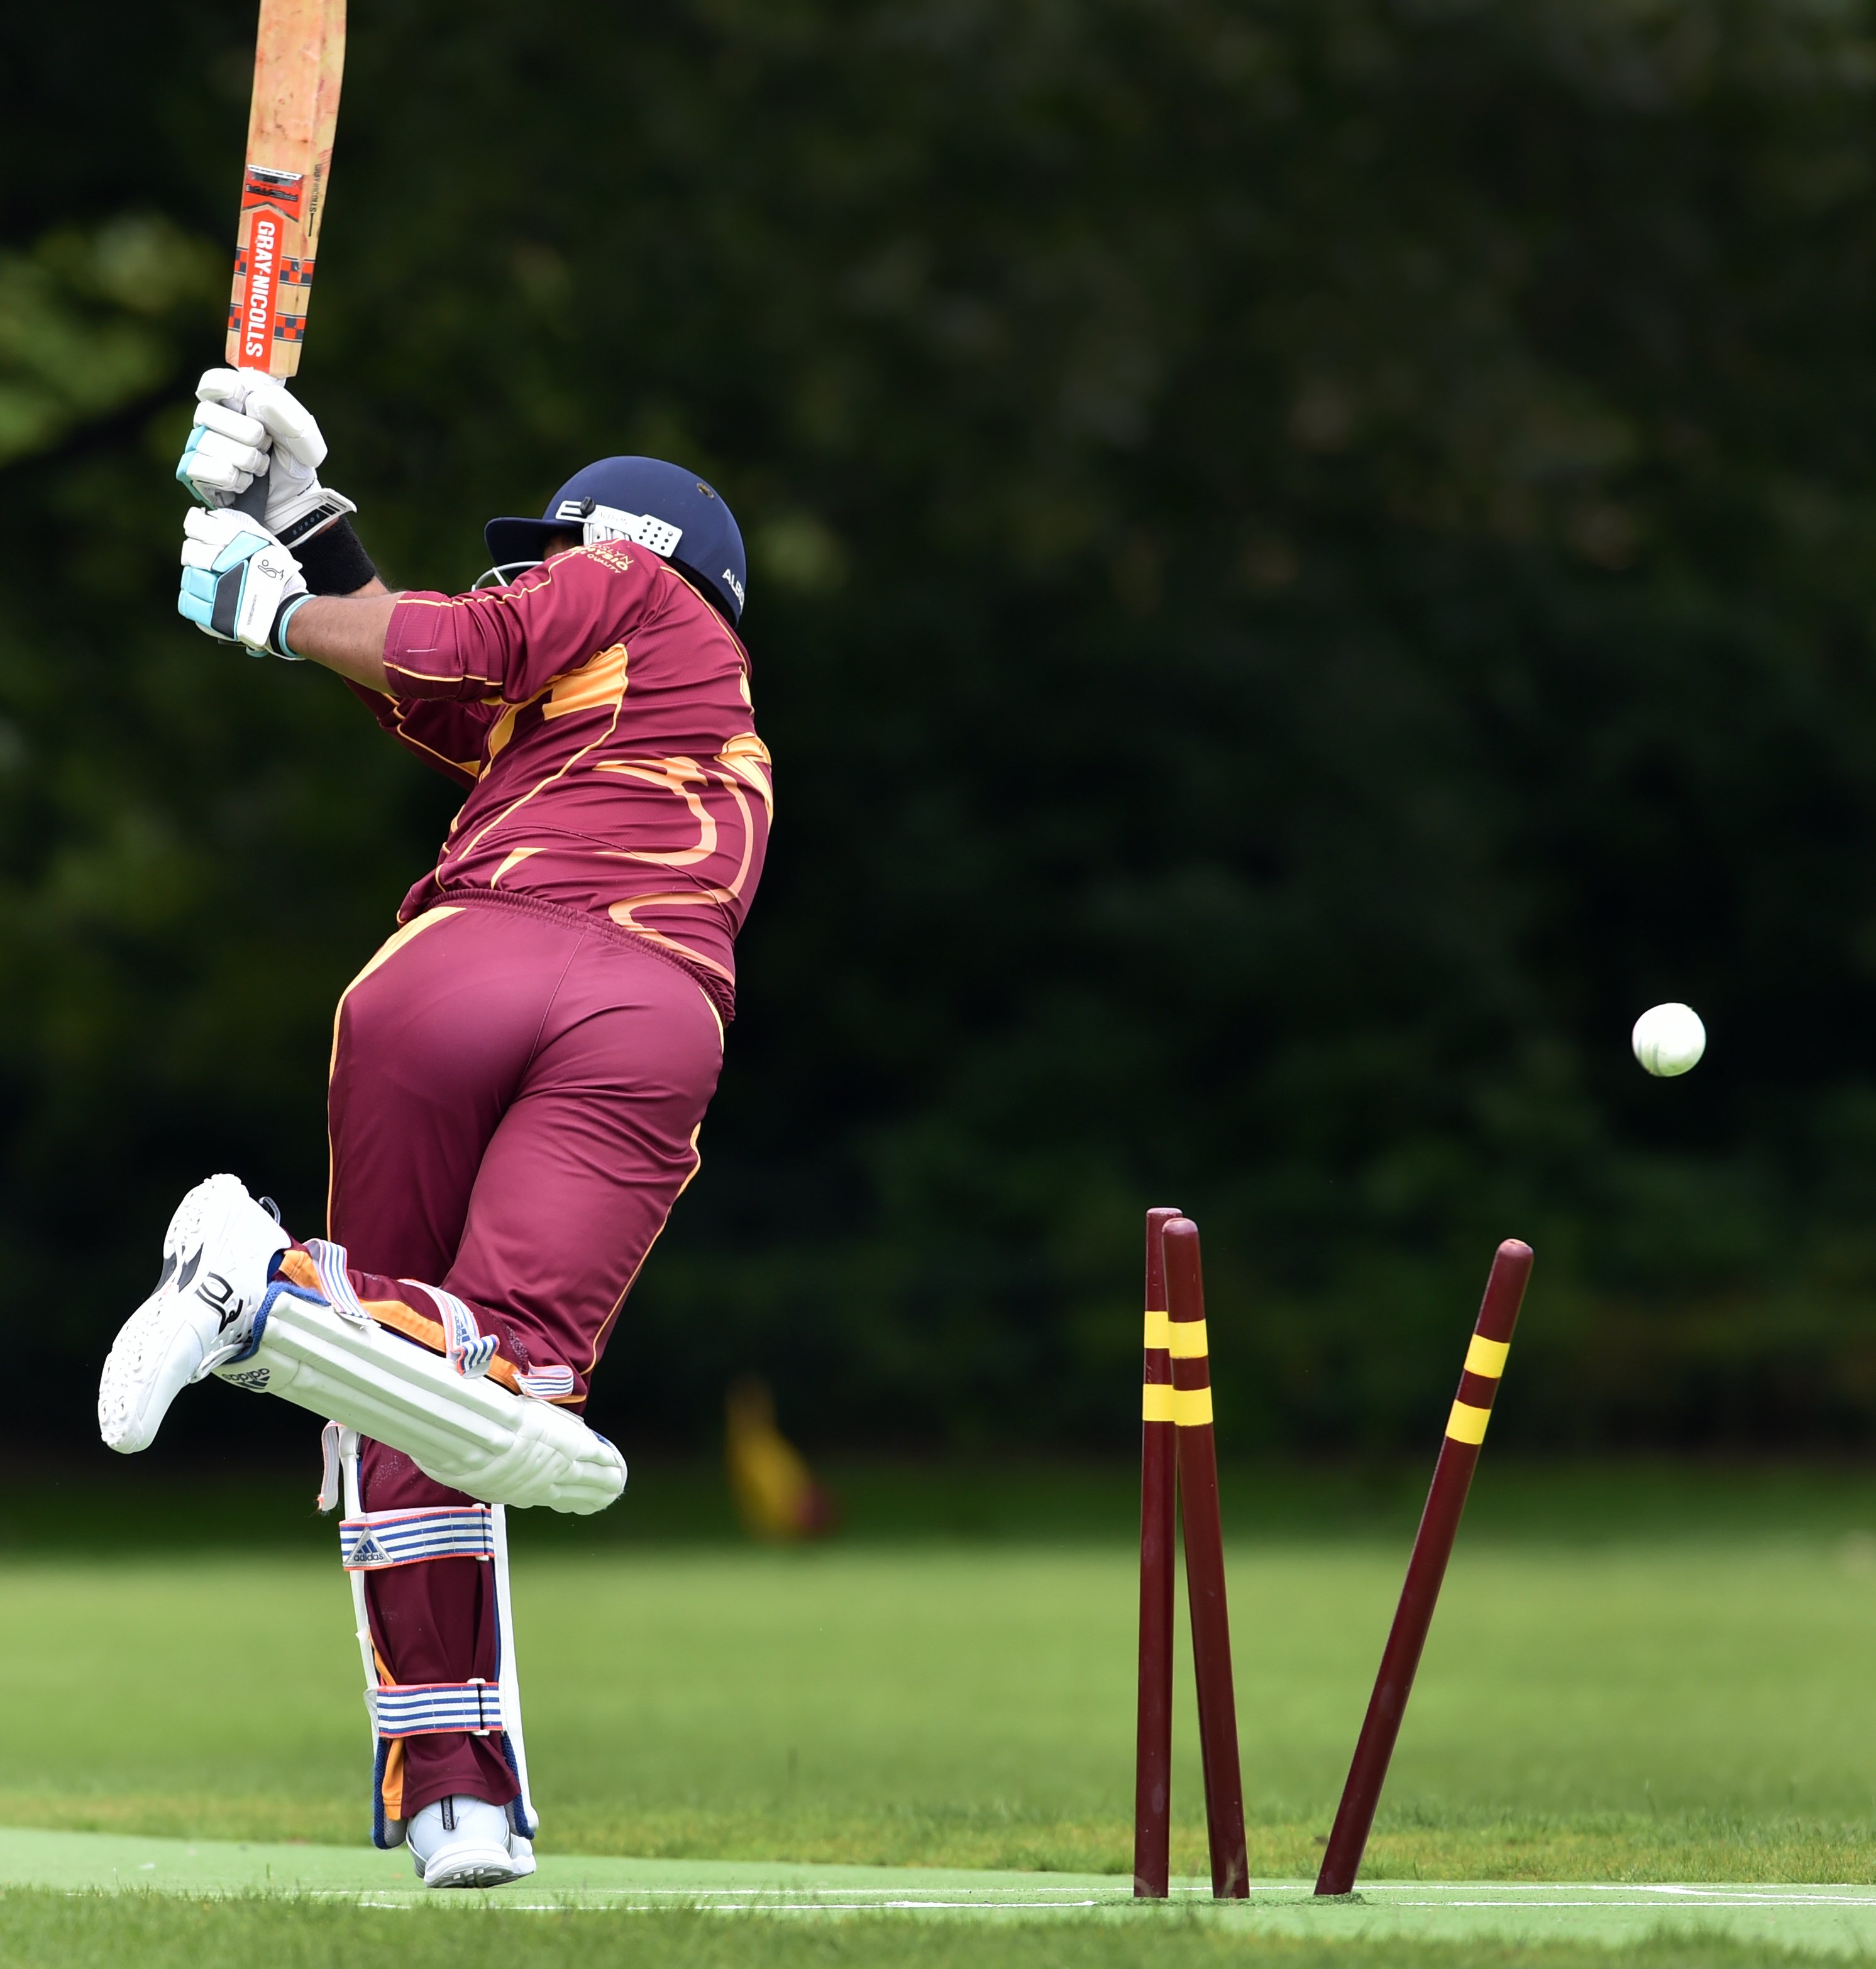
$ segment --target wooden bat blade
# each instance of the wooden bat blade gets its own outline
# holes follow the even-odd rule
[[[256,46],[255,72],[229,317],[226,358],[230,365],[289,378],[297,371],[314,271],[317,241],[329,182],[344,58],[346,0],[261,0]]]

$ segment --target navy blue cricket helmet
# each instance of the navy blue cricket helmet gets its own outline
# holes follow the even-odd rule
[[[608,540],[630,540],[670,562],[692,579],[735,624],[742,612],[747,578],[746,556],[739,529],[725,502],[707,483],[678,465],[646,457],[627,456],[605,459],[583,468],[558,490],[540,518],[499,517],[488,522],[484,535],[498,573],[504,579],[542,560],[550,535],[571,532],[587,545]]]

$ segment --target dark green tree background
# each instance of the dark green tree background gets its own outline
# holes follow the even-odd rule
[[[673,0],[654,8],[359,0],[303,386],[387,573],[411,586],[466,585],[488,514],[529,509],[589,456],[642,449],[707,470],[745,521],[760,722],[778,758],[778,826],[705,1164],[622,1325],[601,1409],[629,1439],[698,1439],[730,1371],[760,1366],[807,1435],[858,1444],[1125,1445],[1132,1429],[1139,1212],[1170,1198],[1202,1218],[1223,1399],[1238,1448],[1417,1439],[1441,1406],[1492,1242],[1524,1234],[1540,1263],[1505,1425],[1524,1442],[1837,1442],[1876,1419],[1876,10],[1865,0]],[[44,1385],[43,1429],[83,1432],[101,1347],[144,1282],[173,1197],[209,1166],[232,1166],[316,1225],[329,1008],[431,853],[453,796],[389,748],[331,680],[213,647],[170,612],[180,497],[167,475],[219,320],[250,67],[250,6],[14,10],[0,34],[14,103],[0,130],[0,1265],[15,1362]],[[1711,1057],[1686,1082],[1650,1083],[1627,1056],[1629,1022],[1667,996],[1706,1014]],[[218,1392],[203,1423],[278,1422]]]

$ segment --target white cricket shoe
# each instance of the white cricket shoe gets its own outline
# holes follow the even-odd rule
[[[426,1886],[433,1889],[498,1886],[533,1873],[536,1867],[531,1843],[513,1834],[506,1809],[466,1795],[459,1795],[427,1805],[411,1819],[405,1834],[416,1872]]]
[[[148,1447],[177,1393],[243,1350],[252,1338],[254,1319],[266,1295],[272,1263],[291,1241],[282,1228],[233,1176],[218,1173],[188,1192],[170,1221],[165,1238],[161,1271],[154,1291],[120,1328],[100,1377],[98,1413],[101,1436],[107,1446],[127,1455]]]

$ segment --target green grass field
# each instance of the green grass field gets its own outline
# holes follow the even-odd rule
[[[849,1473],[852,1536],[823,1550],[768,1553],[729,1542],[697,1481],[676,1473],[637,1525],[518,1526],[515,1592],[531,1749],[547,1853],[1123,1873],[1129,1864],[1134,1594],[1125,1473],[1076,1481],[1039,1472],[1026,1512],[1019,1472],[970,1483]],[[1847,1474],[1487,1470],[1430,1643],[1370,1856],[1370,1878],[1394,1880],[1848,1882],[1876,1881],[1876,1483]],[[0,1744],[0,1824],[343,1846],[363,1837],[367,1749],[342,1575],[299,1504],[274,1552],[190,1549],[157,1495],[101,1514],[80,1488],[0,1512],[0,1669],[11,1700]],[[1232,1607],[1253,1875],[1304,1881],[1313,1873],[1397,1588],[1417,1487],[1411,1481],[1244,1472],[1227,1477]],[[118,1902],[11,1892],[0,1903],[0,1961],[216,1960],[219,1932],[285,1961],[366,1960],[360,1939],[390,1915],[284,1903]],[[699,1928],[690,1916],[588,1912],[503,1944],[579,1962],[625,1922],[638,1951],[861,1960],[877,1917],[816,1937],[753,1915]],[[1154,1931],[1155,1959],[1311,1961],[1368,1945],[1171,1925]],[[1175,1867],[1201,1873],[1204,1849],[1189,1689],[1181,1693]],[[1122,1944],[1055,1922],[1048,1959],[1104,1963]],[[923,1953],[1013,1945],[922,1938]],[[1475,1959],[1455,1942],[1427,1961]]]
[[[1615,1955],[1591,1943],[1521,1944],[1495,1938],[1453,1943],[1344,1944],[1238,1933],[1186,1919],[1126,1925],[1068,1922],[993,1926],[928,1924],[878,1915],[813,1925],[770,1917],[724,1917],[689,1910],[645,1913],[485,1914],[467,1922],[426,1910],[413,1917],[339,1906],[254,1899],[234,1903],[0,1893],[0,1960],[11,1969],[73,1969],[73,1964],[133,1964],[148,1969],[349,1969],[381,1963],[404,1969],[598,1969],[625,1963],[644,1969],[1126,1969],[1149,1961],[1158,1969],[1764,1969],[1816,1962],[1818,1958],[1709,1935],[1653,1935]]]

